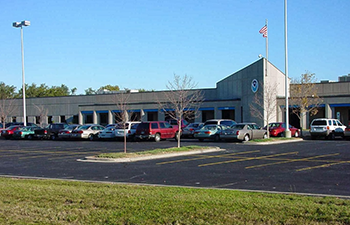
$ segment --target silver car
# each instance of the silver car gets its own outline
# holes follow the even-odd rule
[[[88,125],[83,125],[81,126],[77,129],[72,131],[71,136],[72,138],[79,139],[86,139],[93,140],[97,137],[98,133],[104,129],[104,127],[100,125],[96,124],[86,124]]]
[[[238,123],[234,125],[232,125],[229,129],[223,130],[223,131],[220,136],[222,140],[223,139],[235,140],[244,141],[248,141],[252,139],[263,139],[267,138],[267,131],[258,126],[257,124],[253,123]]]

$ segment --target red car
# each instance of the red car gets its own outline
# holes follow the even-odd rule
[[[157,142],[161,140],[161,139],[165,139],[174,138],[177,131],[177,129],[172,127],[168,122],[162,121],[151,121],[149,122],[141,122],[136,129],[135,136],[136,139],[152,139],[156,141]]]
[[[15,126],[11,126],[1,131],[1,136],[5,138],[6,139],[10,139],[12,136],[14,132],[15,131],[24,126],[20,125],[13,125]]]
[[[283,137],[285,136],[285,132],[286,124],[281,122],[276,122],[274,123],[269,123],[270,136],[277,137]],[[300,133],[300,129],[296,128],[291,125],[289,125],[289,129],[291,132],[291,136],[298,137],[299,137]]]

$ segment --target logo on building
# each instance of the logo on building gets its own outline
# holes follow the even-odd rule
[[[259,85],[257,80],[255,79],[253,79],[251,85],[251,89],[253,93],[256,93],[258,89],[258,87]]]

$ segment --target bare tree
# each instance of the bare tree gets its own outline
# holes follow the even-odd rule
[[[17,108],[18,107],[14,104],[15,100],[16,99],[9,99],[3,98],[5,99],[0,99],[0,119],[2,124],[3,122],[3,128],[5,128],[6,124],[6,118],[10,115],[12,115]]]
[[[315,74],[307,71],[297,79],[292,80],[290,87],[290,103],[292,107],[292,112],[300,119],[300,123],[301,131],[302,133],[304,121],[303,121],[307,112],[311,116],[318,114],[318,109],[320,105],[324,100],[317,95],[316,79]]]
[[[126,124],[132,120],[133,118],[133,111],[132,113],[129,109],[129,105],[130,91],[124,91],[126,92],[121,92],[114,95],[114,99],[115,105],[116,105],[119,112],[114,113],[115,119],[116,117],[116,122],[117,122],[122,125],[122,126],[124,130],[124,153],[128,152],[127,151],[127,139]]]
[[[177,145],[178,148],[181,147],[181,133],[182,119],[187,118],[196,117],[198,113],[199,106],[204,100],[203,93],[199,90],[195,90],[197,83],[194,82],[191,77],[186,75],[182,77],[178,75],[174,75],[174,81],[168,81],[168,84],[166,86],[169,91],[165,93],[166,102],[159,102],[160,107],[165,111],[168,109],[174,110],[168,114],[171,118],[177,121],[178,125],[178,132],[176,133]]]
[[[271,120],[276,117],[277,103],[277,85],[275,84],[270,84],[268,83],[264,85],[260,84],[261,87],[263,87],[263,91],[261,92],[256,92],[252,103],[250,103],[250,111],[252,116],[262,120],[267,124],[267,133],[268,139],[270,136],[269,127],[269,123],[272,122]]]
[[[47,117],[48,113],[48,109],[47,108],[45,109],[43,105],[39,105],[33,104],[37,110],[38,111],[38,115],[40,115],[36,118],[40,121],[38,121],[41,127],[43,126],[43,119]]]

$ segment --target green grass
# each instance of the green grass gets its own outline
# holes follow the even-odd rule
[[[348,200],[326,197],[311,197],[292,195],[254,193],[226,190],[144,186],[91,183],[50,180],[31,180],[0,178],[0,224],[350,224],[350,201]]]
[[[96,157],[103,158],[126,158],[142,156],[155,155],[163,154],[168,153],[182,152],[187,151],[203,149],[211,148],[213,147],[194,146],[185,146],[187,147],[183,147],[177,148],[178,147],[163,149],[157,149],[144,151],[129,153],[121,153],[123,152],[115,153],[103,153],[96,156]]]
[[[295,139],[294,137],[290,138],[282,137],[276,137],[272,138],[260,139],[254,139],[249,141],[252,142],[270,142],[279,141],[288,140]]]

